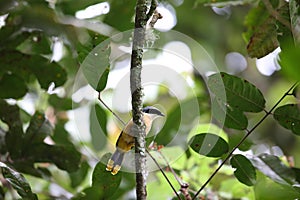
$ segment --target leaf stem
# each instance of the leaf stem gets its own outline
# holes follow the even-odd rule
[[[158,151],[158,152],[166,163],[168,168],[169,168],[176,180],[181,187],[180,190],[184,195],[186,200],[190,200],[192,199],[189,193],[188,192],[189,185],[188,183],[184,183],[178,176],[174,170],[170,165],[168,161],[162,152]]]
[[[98,100],[113,114],[122,124],[125,128],[126,123],[114,112],[110,109],[108,105],[101,99],[100,92],[99,92],[98,96]]]
[[[230,158],[234,152],[249,136],[252,133],[273,111],[281,102],[285,97],[289,95],[289,92],[299,83],[297,82],[293,84],[289,89],[277,102],[270,110],[266,112],[266,113],[256,124],[240,141],[230,152],[222,162],[219,166],[212,174],[208,179],[201,187],[197,192],[193,198],[193,200],[194,200],[213,178],[223,166]]]
[[[183,200],[181,198],[172,184],[168,178],[164,171],[160,166],[158,162],[156,160],[146,148],[146,151],[150,157],[152,159],[159,169],[168,183],[171,187],[174,192],[179,200]]]

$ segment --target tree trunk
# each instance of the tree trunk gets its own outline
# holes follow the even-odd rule
[[[147,5],[149,5],[147,0],[137,0],[136,8],[135,25],[134,33],[133,38],[133,43],[131,59],[130,82],[130,86],[132,98],[132,109],[133,121],[135,125],[136,130],[135,135],[135,156],[136,178],[136,191],[137,199],[145,200],[147,196],[146,187],[146,167],[145,134],[145,125],[142,119],[143,115],[142,111],[143,105],[142,96],[143,98],[143,89],[141,85],[142,58],[143,56],[143,47],[145,39],[145,32],[147,20]]]

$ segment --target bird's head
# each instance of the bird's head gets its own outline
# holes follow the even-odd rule
[[[157,117],[164,116],[165,116],[160,110],[155,107],[151,106],[146,106],[148,107],[143,108],[143,113],[147,114],[148,115],[152,117],[150,118],[154,118],[153,119]]]

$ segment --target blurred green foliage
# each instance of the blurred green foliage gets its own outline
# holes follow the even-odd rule
[[[121,49],[113,48],[115,43],[124,42],[122,36],[110,38],[115,32],[133,29],[135,1],[67,0],[48,1],[42,0],[0,0],[0,182],[0,199],[134,199],[134,191],[135,184],[134,173],[122,172],[115,176],[105,171],[105,166],[114,142],[121,128],[116,127],[111,114],[98,104],[97,97],[85,91],[78,94],[84,97],[75,100],[76,92],[88,86],[102,92],[108,100],[113,94],[113,89],[106,89],[110,73],[116,69],[112,59]],[[213,59],[221,71],[230,71],[224,58],[231,52],[238,52],[246,58],[248,67],[237,74],[218,73],[208,77],[202,77],[196,72],[182,74],[193,82],[194,91],[187,90],[185,98],[177,100],[168,88],[160,87],[156,98],[144,103],[151,105],[159,103],[164,107],[167,117],[162,129],[158,135],[153,134],[147,141],[151,146],[151,153],[165,170],[173,185],[179,191],[181,186],[174,176],[175,172],[183,183],[189,183],[188,192],[192,197],[219,165],[218,161],[225,158],[223,154],[231,150],[260,118],[262,113],[250,113],[268,110],[287,91],[287,87],[300,78],[298,65],[300,57],[300,8],[299,1],[265,0],[214,1],[208,0],[161,0],[158,4],[174,12],[177,22],[173,29],[192,38],[204,47]],[[201,198],[214,199],[293,199],[300,196],[299,183],[300,169],[299,152],[299,105],[296,98],[284,99],[274,113],[274,120],[268,118],[239,148],[241,155],[236,155],[231,159],[231,163],[226,163],[201,194]],[[152,160],[148,158],[148,165],[155,168],[149,173],[148,190],[148,199],[169,199],[176,198],[166,180],[158,170]],[[279,64],[282,69],[268,78],[259,74],[255,67],[255,58],[265,57],[277,47],[281,48]],[[98,3],[109,3],[109,12],[90,19],[79,19],[75,17],[77,11],[81,10]],[[81,109],[86,110],[88,114],[77,114],[77,119],[72,119],[72,114]],[[160,47],[170,41],[161,34]],[[161,55],[158,49],[154,54],[149,53],[149,59]],[[55,58],[57,47],[61,47],[59,59]],[[210,103],[209,90],[215,99]],[[279,146],[280,151],[273,151],[275,146]],[[215,125],[224,125],[223,131]],[[195,90],[196,98],[190,98]],[[129,117],[124,113],[118,113],[123,117]],[[201,57],[191,52],[192,57]],[[122,56],[118,61],[127,61]],[[85,123],[89,124],[83,128],[79,128]],[[160,36],[156,29],[154,35]],[[290,156],[296,159],[290,162]],[[213,142],[217,144],[210,149]],[[126,41],[128,47],[131,41]],[[223,98],[226,93],[227,99]]]

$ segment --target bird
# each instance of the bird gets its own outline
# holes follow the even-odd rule
[[[121,132],[117,140],[116,145],[116,149],[108,161],[106,168],[106,170],[111,172],[112,175],[116,175],[119,171],[121,169],[121,165],[123,161],[125,153],[129,151],[133,148],[135,144],[134,129],[134,123],[132,118],[125,126],[123,130]],[[147,135],[150,130],[152,126],[152,122],[158,117],[163,117],[165,116],[160,110],[155,107],[151,106],[146,106],[148,107],[143,108],[143,119],[145,126],[145,134]]]

